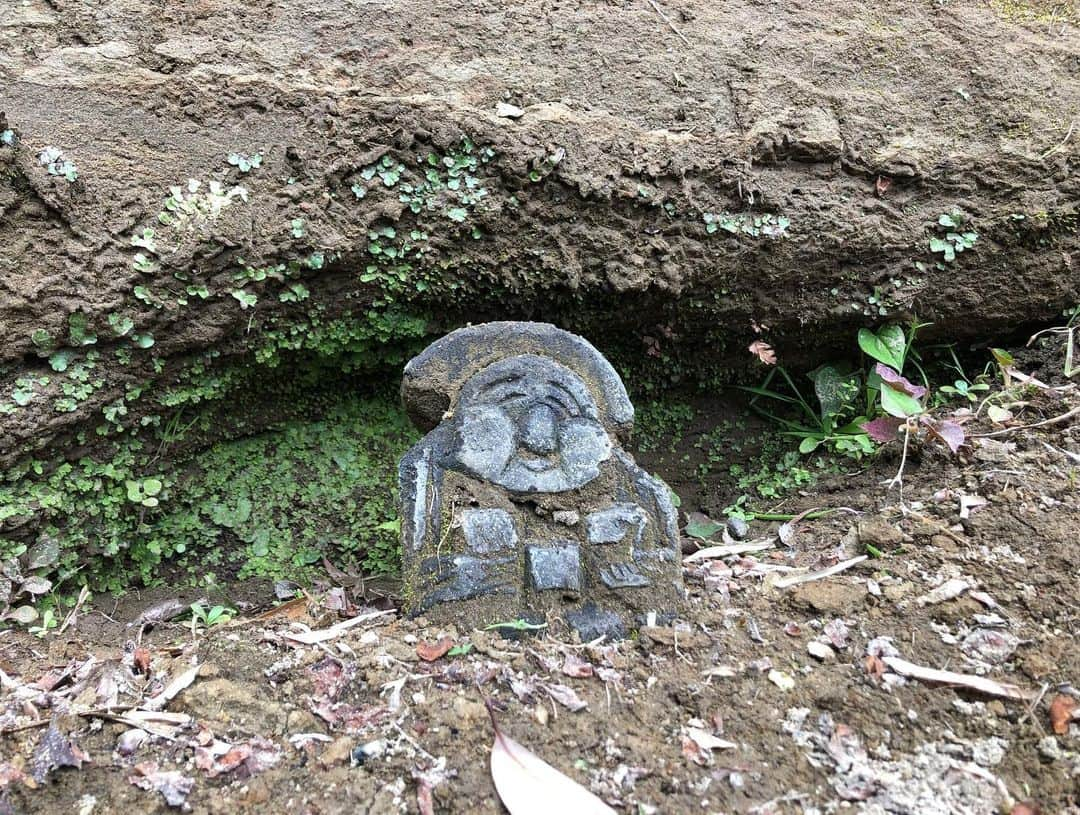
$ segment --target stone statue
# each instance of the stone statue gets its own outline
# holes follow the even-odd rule
[[[667,486],[641,470],[619,444],[632,430],[633,410],[620,377],[602,355],[584,339],[545,323],[496,322],[459,329],[432,344],[405,367],[401,394],[408,414],[427,435],[403,457],[399,469],[406,610],[475,627],[520,619],[542,621],[550,615],[561,615],[586,640],[602,635],[618,639],[653,612],[670,617],[683,597],[677,517]]]

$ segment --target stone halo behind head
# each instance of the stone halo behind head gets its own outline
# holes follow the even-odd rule
[[[601,425],[619,438],[625,439],[632,429],[634,412],[622,380],[608,361],[587,340],[546,323],[501,321],[460,328],[441,338],[408,363],[404,371],[401,392],[406,412],[417,427],[426,432],[437,426],[448,412],[456,410],[463,385],[482,369],[509,356],[532,355],[550,358],[576,374],[588,387],[597,403]]]

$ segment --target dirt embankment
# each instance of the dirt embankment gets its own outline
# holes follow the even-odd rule
[[[31,0],[4,11],[0,143],[0,461],[8,463],[63,431],[96,426],[109,405],[126,404],[129,420],[161,408],[134,405],[145,386],[191,385],[193,361],[206,351],[262,363],[293,347],[340,352],[321,329],[342,315],[372,350],[414,332],[413,317],[433,329],[494,314],[551,319],[613,346],[642,349],[642,334],[689,371],[706,339],[713,365],[741,357],[754,319],[794,348],[811,335],[820,348],[858,324],[914,312],[954,338],[1054,315],[1080,297],[1076,200],[1080,57],[1075,14],[1030,3],[683,3],[663,5],[667,22],[649,4],[386,3],[362,7],[336,0],[300,4],[203,2],[179,5]],[[938,223],[956,211],[956,227]]]

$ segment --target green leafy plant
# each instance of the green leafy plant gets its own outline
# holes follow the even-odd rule
[[[159,496],[163,489],[163,482],[157,478],[146,478],[141,480],[126,480],[126,487],[128,500],[147,508],[153,508],[159,505]]]
[[[781,434],[800,438],[799,452],[806,454],[814,451],[823,444],[837,453],[858,458],[873,451],[874,447],[860,426],[867,418],[858,414],[857,399],[861,391],[858,373],[843,372],[839,367],[831,365],[822,366],[810,374],[817,401],[817,407],[804,395],[788,372],[782,366],[776,365],[759,386],[742,388],[753,395],[749,407],[783,427]],[[760,403],[762,397],[794,410],[798,418],[793,419],[763,408]]]
[[[216,605],[206,610],[200,602],[190,605],[193,626],[199,625],[207,629],[227,623],[235,616],[235,611],[222,605]]]
[[[31,626],[27,629],[29,633],[39,638],[44,638],[50,630],[56,627],[60,623],[55,615],[53,608],[45,608],[41,615],[41,622],[39,625]]]
[[[227,160],[230,165],[234,166],[242,173],[246,174],[251,170],[261,167],[263,156],[257,153],[251,155],[233,152],[228,155]]]
[[[39,163],[44,166],[49,174],[62,177],[71,184],[79,177],[76,165],[65,157],[62,151],[58,148],[50,146],[43,149],[38,156]]]
[[[781,238],[785,235],[790,225],[790,219],[785,216],[768,213],[755,214],[751,213],[744,213],[732,214],[724,211],[718,215],[710,212],[704,212],[703,217],[707,233],[712,234],[720,230],[736,235],[743,234],[753,237]]]
[[[965,380],[959,379],[954,381],[953,385],[940,386],[939,391],[949,397],[957,397],[965,399],[971,403],[976,403],[979,398],[976,394],[980,392],[985,392],[989,390],[989,385],[984,382],[969,383]]]
[[[944,261],[949,262],[953,261],[959,253],[972,248],[979,237],[977,232],[963,229],[967,219],[960,211],[955,211],[939,216],[937,225],[945,230],[944,235],[940,235],[930,238],[929,245],[931,252],[942,255]]]
[[[239,302],[241,309],[245,310],[256,305],[258,299],[256,295],[245,291],[241,289],[231,291],[231,295]]]

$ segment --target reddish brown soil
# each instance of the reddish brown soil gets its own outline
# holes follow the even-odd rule
[[[98,707],[100,675],[91,671],[81,693],[70,690],[80,677],[62,682],[50,693],[17,689],[92,656],[116,666],[139,611],[170,593],[127,597],[114,608],[102,601],[63,634],[41,640],[11,631],[0,634],[0,666],[6,675],[0,728],[25,728],[2,736],[4,768],[27,768],[49,718],[90,757],[81,769],[59,768],[34,790],[12,779],[5,797],[16,812],[72,812],[96,800],[90,812],[167,811],[161,795],[132,786],[133,764],[151,761],[194,780],[186,803],[197,813],[273,813],[418,812],[418,790],[431,781],[436,813],[499,812],[487,762],[493,734],[483,699],[493,700],[500,725],[518,741],[623,812],[825,812],[847,799],[861,812],[986,813],[1029,799],[1048,812],[1075,812],[1080,804],[1080,724],[1053,735],[1050,702],[1078,692],[1076,541],[1080,540],[1079,425],[1068,423],[979,441],[956,462],[929,450],[906,470],[903,500],[880,485],[896,464],[885,459],[858,475],[822,483],[794,500],[792,510],[828,504],[860,511],[801,523],[790,546],[686,567],[690,604],[676,629],[646,630],[627,642],[582,647],[557,627],[522,641],[385,617],[312,648],[290,644],[283,636],[297,622],[319,629],[355,612],[329,612],[332,596],[299,605],[291,622],[282,614],[260,621],[251,602],[267,605],[267,587],[237,587],[229,602],[247,610],[237,622],[194,637],[182,624],[158,626],[146,634],[152,679],[125,673],[118,701],[135,703],[198,660],[202,672],[167,708],[194,718],[170,740],[150,740],[128,758],[113,752],[124,725],[71,713]],[[1035,696],[1022,702],[913,680],[896,685],[867,654],[868,642],[883,636],[910,662],[1013,683]],[[210,734],[232,746],[269,741],[274,766],[244,765],[212,777],[195,763],[196,746],[211,742]],[[864,552],[868,543],[884,553],[833,577],[783,589],[772,585],[780,574],[760,574],[780,565],[818,568]],[[1001,661],[979,665],[965,638],[981,627],[1010,643]],[[473,646],[469,654],[422,661],[416,649],[444,637]],[[951,578],[964,578],[972,588],[954,599],[923,604],[919,599]],[[543,683],[569,686],[589,706],[575,713],[548,697]],[[691,725],[735,744],[709,755],[686,740]],[[1042,402],[1026,414],[1028,421],[1062,414],[1075,402]],[[830,636],[840,645],[823,662],[807,653],[807,644]],[[386,750],[358,766],[348,758],[357,747],[382,740]],[[567,676],[563,669],[571,655],[595,667],[593,677]],[[980,496],[989,502],[960,519],[960,495]],[[301,732],[329,736],[300,750],[288,740]],[[775,535],[776,524],[754,523],[753,536]]]

